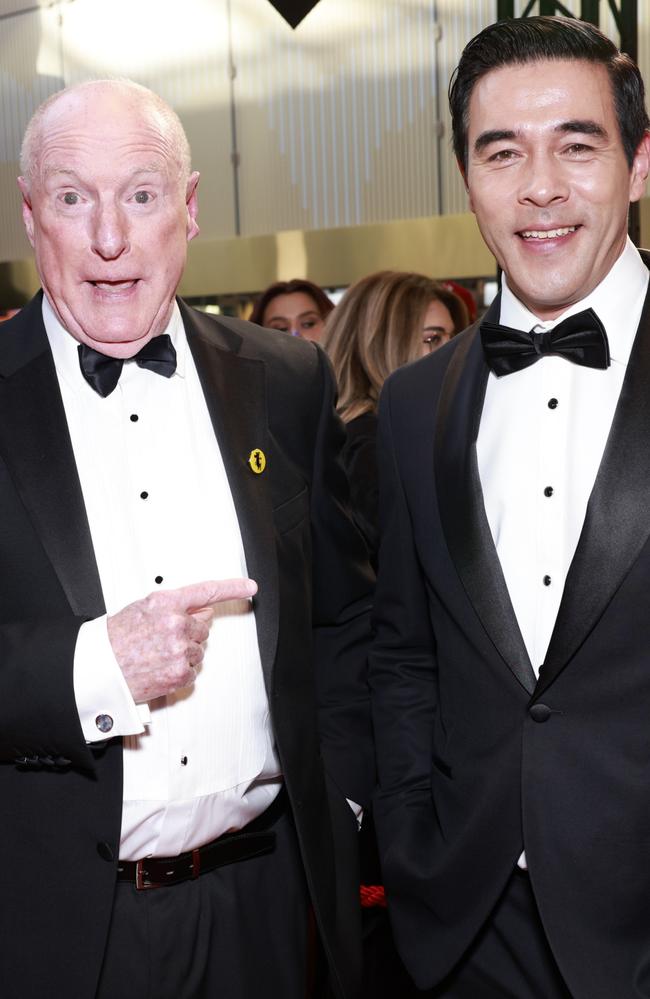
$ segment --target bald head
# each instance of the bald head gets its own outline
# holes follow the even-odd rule
[[[164,100],[148,88],[129,80],[93,80],[71,86],[55,93],[40,105],[32,117],[26,129],[21,149],[20,162],[21,174],[29,188],[41,169],[41,154],[44,136],[49,126],[73,110],[82,115],[92,115],[94,104],[112,102],[138,111],[144,116],[148,117],[158,129],[166,144],[170,161],[178,165],[179,179],[185,184],[191,173],[191,158],[188,140],[178,115]]]
[[[132,357],[150,338],[162,332],[171,319],[176,291],[186,262],[187,244],[197,233],[197,173],[189,173],[189,147],[178,118],[165,102],[145,88],[127,81],[95,81],[71,87],[53,96],[37,111],[27,130],[23,147],[23,174],[18,181],[23,200],[23,219],[45,295],[61,324],[74,338],[111,357]]]

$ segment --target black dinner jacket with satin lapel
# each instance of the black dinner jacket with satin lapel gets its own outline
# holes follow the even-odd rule
[[[359,976],[356,823],[344,797],[366,801],[374,779],[363,649],[367,641],[370,579],[363,546],[347,515],[345,480],[335,456],[344,434],[333,414],[333,381],[321,350],[233,319],[214,320],[178,302],[224,461],[240,524],[249,574],[260,586],[255,606],[261,658],[276,738],[316,914],[339,997],[355,996]],[[93,999],[110,917],[121,815],[122,756],[119,738],[89,748],[84,742],[75,709],[71,666],[80,623],[105,612],[85,509],[52,358],[42,321],[40,294],[0,330],[0,660],[0,853],[3,857],[0,956],[3,999],[51,995]],[[263,474],[254,475],[247,461],[254,447],[263,450],[268,464]]]
[[[375,811],[389,902],[399,947],[420,988],[433,986],[458,960],[497,901],[525,844],[533,887],[556,959],[576,999],[633,999],[650,987],[650,651],[650,300],[646,300],[633,351],[544,664],[536,680],[511,603],[486,516],[476,456],[476,443],[488,374],[477,323],[432,356],[397,372],[388,382],[381,400],[379,449],[382,537],[375,617],[377,637],[370,661],[380,786]],[[488,317],[498,322],[496,303]]]

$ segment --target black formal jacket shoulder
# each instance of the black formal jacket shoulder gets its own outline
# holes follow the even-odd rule
[[[333,408],[333,380],[324,355],[316,346],[233,319],[209,317],[178,303],[227,472],[241,529],[249,574],[260,587],[254,602],[261,658],[276,738],[315,910],[339,996],[354,996],[360,968],[355,942],[358,886],[354,869],[356,824],[344,797],[364,803],[373,784],[373,766],[365,666],[371,579],[362,542],[348,516],[346,481],[337,457],[344,435]],[[105,612],[85,509],[50,349],[43,326],[40,293],[21,313],[0,328],[0,686],[0,841],[2,901],[0,912],[0,971],[5,999],[63,995],[93,999],[110,915],[118,852],[122,786],[121,739],[89,747],[83,739],[75,707],[72,668],[77,633],[82,623]],[[267,467],[257,475],[248,461],[254,449],[263,450]]]
[[[650,581],[650,302],[646,301],[615,415],[568,577],[546,658],[536,679],[513,610],[485,512],[475,451],[487,376],[477,323],[431,356],[396,372],[387,382],[381,399],[378,443],[381,536],[375,618],[377,634],[370,669],[380,786],[374,809],[393,924],[402,954],[421,989],[438,982],[461,956],[493,908],[525,846],[532,885],[555,957],[575,999],[633,999],[648,990],[650,902],[650,723],[650,616],[647,609]]]

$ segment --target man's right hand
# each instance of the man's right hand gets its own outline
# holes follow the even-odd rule
[[[107,619],[108,635],[114,654],[136,703],[147,702],[193,684],[197,669],[203,658],[203,643],[207,640],[215,604],[225,601],[250,598],[258,591],[254,580],[242,578],[198,583],[173,590],[157,591],[127,606]]]

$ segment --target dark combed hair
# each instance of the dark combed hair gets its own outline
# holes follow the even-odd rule
[[[320,287],[306,279],[294,279],[287,281],[277,282],[271,285],[262,292],[255,301],[250,317],[250,321],[263,327],[264,315],[267,307],[273,299],[280,295],[299,293],[303,293],[312,298],[322,319],[325,320],[334,307],[334,304]]]
[[[536,16],[499,21],[488,26],[468,43],[452,76],[449,88],[449,101],[452,119],[453,143],[455,154],[465,173],[468,159],[467,136],[470,97],[476,83],[491,70],[507,66],[547,60],[581,60],[603,65],[608,73],[612,89],[615,110],[626,159],[630,168],[637,149],[650,124],[645,106],[644,85],[639,69],[629,56],[620,52],[611,40],[591,24],[575,18],[558,16]]]

